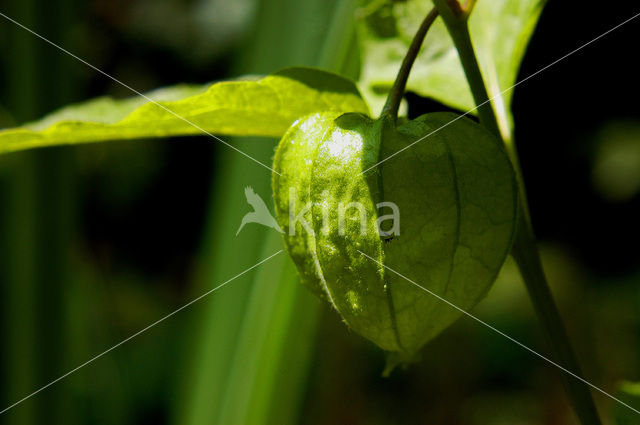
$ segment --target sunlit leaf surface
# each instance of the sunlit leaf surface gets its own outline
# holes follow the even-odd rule
[[[148,94],[146,99],[142,97],[120,100],[101,98],[64,108],[39,121],[14,129],[0,131],[0,153],[38,147],[114,140],[203,134],[203,130],[215,134],[246,136],[254,135],[280,137],[296,119],[313,112],[326,111],[348,112],[353,111],[367,113],[368,109],[352,82],[335,74],[308,68],[289,68],[260,79],[221,82],[206,86],[179,86],[162,89]]]
[[[470,32],[490,97],[498,96],[494,101],[494,106],[504,118],[511,99],[512,91],[506,92],[502,98],[499,94],[514,84],[527,45],[544,4],[545,0],[478,0],[470,19]],[[431,0],[413,0],[394,2],[373,0],[359,10],[359,37],[362,50],[362,66],[361,83],[364,90],[370,92],[386,92],[393,82],[401,62],[414,35],[422,20],[433,6]],[[426,97],[430,97],[450,106],[467,111],[475,106],[455,49],[442,20],[438,19],[430,30],[410,75],[407,89]]]

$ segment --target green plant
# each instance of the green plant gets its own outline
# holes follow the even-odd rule
[[[394,175],[390,164],[381,171],[366,173],[370,167],[414,143],[410,140],[430,136],[434,143],[422,143],[406,158],[394,157],[396,162],[428,160],[438,167],[444,165],[435,149],[450,152],[448,165],[461,169],[460,177],[468,179],[469,185],[455,201],[455,189],[434,197],[441,206],[446,198],[461,212],[456,220],[442,224],[471,232],[459,232],[460,237],[472,235],[479,221],[469,219],[470,229],[465,228],[465,199],[476,201],[475,196],[507,207],[497,209],[506,216],[496,218],[506,226],[490,224],[489,271],[470,299],[465,295],[453,300],[469,309],[490,285],[505,256],[515,228],[516,242],[512,252],[522,270],[534,303],[549,335],[560,363],[575,373],[580,374],[546,284],[536,249],[529,219],[526,198],[511,135],[508,99],[503,99],[501,90],[511,84],[541,4],[537,2],[501,1],[481,10],[482,1],[473,13],[487,13],[480,22],[493,31],[505,28],[486,18],[518,5],[525,5],[515,30],[517,37],[473,38],[481,57],[478,65],[467,26],[472,1],[464,7],[455,2],[435,1],[460,56],[462,68],[432,60],[446,73],[453,68],[457,73],[438,77],[444,84],[432,81],[421,85],[423,94],[431,94],[458,107],[468,106],[470,97],[465,84],[451,83],[464,72],[484,130],[464,119],[458,119],[437,135],[431,133],[445,125],[446,115],[431,115],[412,122],[394,121],[404,84],[400,78],[380,120],[376,121],[354,113],[368,114],[369,107],[359,96],[354,84],[333,74],[309,69],[291,69],[260,80],[214,84],[208,88],[182,87],[149,94],[146,100],[113,101],[105,99],[65,109],[27,127],[0,132],[0,153],[42,146],[206,132],[223,134],[280,136],[290,127],[283,143],[302,133],[302,138],[310,140],[312,148],[322,149],[322,133],[333,128],[342,141],[365,139],[362,147],[349,151],[350,168],[335,167],[344,163],[321,157],[318,163],[336,200],[347,199],[338,189],[350,186],[359,199],[369,203],[377,197],[376,190],[395,191],[404,175],[418,169],[418,164],[408,164]],[[373,302],[361,302],[362,286],[352,296],[346,292],[340,300],[345,306],[342,311],[355,304],[367,309],[366,318],[359,325],[355,319],[347,319],[355,328],[385,348],[397,351],[394,339],[369,330],[377,319],[405,331],[406,325],[392,324],[383,289]],[[318,258],[325,256],[323,274],[328,266],[348,266],[357,283],[366,273],[371,276],[363,285],[383,286],[379,267],[347,247],[348,257],[335,260],[324,252],[317,251]],[[375,234],[369,232],[363,236],[362,243],[391,257],[406,249],[415,258],[388,263],[396,267],[420,265],[423,260],[412,244],[405,248],[404,242],[391,241],[388,246]],[[584,423],[598,423],[590,396],[582,383],[569,379],[567,385],[575,407]],[[410,354],[457,315],[436,314],[441,322],[424,323],[421,315],[406,317],[407,324],[415,321],[428,329],[422,329],[411,339]],[[280,182],[279,172],[285,178],[299,170],[293,162],[301,160],[297,151],[292,159],[286,159],[281,148],[276,167],[276,188],[289,186]],[[472,160],[482,159],[498,167],[491,173],[481,173],[473,161],[464,161],[461,153],[471,148],[478,150]],[[293,255],[303,264],[314,258],[314,250],[307,248],[295,253],[296,244],[314,245],[303,239],[289,243]],[[371,69],[361,83],[372,105],[380,82],[373,82]],[[449,256],[447,274],[476,275],[476,270],[457,266]],[[436,223],[423,213],[410,215],[408,221],[420,229],[427,223]],[[515,169],[519,188],[520,215],[516,226],[514,183],[510,165]],[[416,184],[401,195],[414,200],[424,195],[425,189]],[[420,8],[429,2],[409,1],[383,7]],[[294,183],[303,191],[313,184],[296,176]],[[477,251],[489,242],[479,237],[470,237]],[[444,42],[435,58],[442,58],[452,47]],[[511,158],[510,164],[496,142],[501,138]],[[430,298],[424,311],[433,315],[436,302]],[[495,184],[502,190],[485,198],[490,184]],[[452,245],[456,238],[447,237],[436,247]],[[516,41],[514,45],[494,47],[504,39]],[[302,274],[313,275],[313,266],[303,265]],[[451,169],[442,169],[443,180],[451,179]],[[379,10],[364,17],[371,24]],[[409,68],[403,66],[401,76],[406,81]],[[313,124],[313,131],[300,130],[305,124]],[[383,186],[372,176],[383,176]],[[440,276],[433,280],[440,283],[448,281]],[[310,196],[321,194],[321,190],[313,189]],[[482,212],[494,212],[490,207],[484,206]],[[433,32],[442,34],[443,26]],[[334,282],[339,273],[333,269]],[[369,309],[369,304],[382,306]],[[439,72],[430,72],[430,79]]]
[[[350,328],[392,353],[390,367],[398,360],[411,360],[422,345],[453,322],[461,313],[369,259],[364,253],[393,269],[402,271],[463,309],[470,309],[484,296],[493,282],[511,246],[517,215],[517,188],[508,157],[497,140],[480,126],[467,119],[458,120],[413,149],[402,158],[402,167],[390,161],[366,172],[381,160],[457,118],[455,114],[443,113],[428,114],[396,126],[395,117],[385,114],[377,120],[356,113],[342,114],[323,113],[300,119],[283,137],[275,157],[274,192],[277,218],[285,232],[285,242],[305,284],[332,304]],[[378,228],[384,224],[384,202],[392,202],[402,215],[389,221],[386,233]],[[289,219],[305,212],[304,222]]]

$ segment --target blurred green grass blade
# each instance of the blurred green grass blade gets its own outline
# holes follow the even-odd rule
[[[186,358],[190,371],[182,386],[174,423],[182,425],[223,424],[221,416],[246,419],[246,423],[287,425],[299,422],[298,417],[316,335],[315,328],[318,315],[318,304],[299,284],[291,285],[298,277],[288,260],[277,273],[280,277],[276,283],[266,274],[260,274],[250,281],[235,282],[212,299],[201,319],[202,328],[195,333],[196,353]],[[271,229],[246,226],[236,239],[235,232],[243,215],[249,211],[242,193],[245,185],[252,185],[255,191],[262,196],[271,193],[270,176],[233,153],[222,151],[220,157],[222,168],[217,170],[215,188],[212,195],[210,219],[202,254],[205,267],[202,282],[210,283],[256,262],[260,252],[280,240],[280,235],[267,236]],[[263,72],[292,64],[318,65],[318,54],[327,36],[327,28],[338,3],[333,0],[312,0],[301,3],[293,0],[261,0],[257,17],[254,37],[238,60],[242,71]],[[275,291],[274,305],[256,305],[262,291]],[[270,161],[275,145],[269,144],[268,151],[247,151],[259,159]],[[243,375],[246,387],[232,384],[232,376],[242,376],[243,367],[256,372]],[[247,342],[257,335],[264,342],[259,353]],[[260,334],[256,329],[268,323]],[[321,63],[337,70],[332,63]]]
[[[509,91],[500,96],[500,92],[509,88],[515,83],[522,58],[546,0],[483,0],[476,3],[470,19],[470,32],[490,97],[498,96],[492,103],[501,119],[510,119],[508,113],[513,92]],[[402,2],[371,0],[359,10],[358,35],[362,50],[362,63],[361,86],[366,94],[375,92],[386,92],[391,87],[405,53],[421,21],[433,5],[431,0],[409,0]],[[406,89],[425,97],[430,97],[452,107],[466,111],[472,109],[475,105],[456,51],[442,20],[438,19],[431,28],[414,66]]]
[[[230,368],[236,353],[236,343],[249,296],[253,274],[247,274],[231,283],[208,299],[203,312],[196,319],[192,339],[185,348],[186,375],[181,385],[173,423],[181,425],[210,424],[220,409],[221,401],[224,396]],[[265,230],[258,226],[247,226],[236,238],[235,234],[243,216],[248,210],[243,188],[250,184],[258,194],[262,195],[270,192],[270,175],[261,168],[254,166],[243,157],[232,152],[222,151],[216,164],[216,181],[209,208],[209,218],[204,233],[204,242],[199,259],[201,267],[194,294],[198,294],[221,282],[258,262]],[[273,152],[275,141],[257,143],[250,139],[235,141],[236,146],[255,158],[268,163]]]
[[[307,68],[289,68],[257,80],[219,82],[208,86],[180,86],[162,89],[148,94],[148,99],[140,97],[123,100],[102,98],[64,108],[39,121],[14,129],[0,131],[0,153],[15,151],[38,147],[115,140],[202,134],[203,130],[211,133],[244,136],[254,135],[280,137],[296,119],[314,112],[325,110],[368,113],[368,108],[360,96],[354,83],[340,76],[323,71]]]
[[[34,159],[32,155],[17,155],[10,161],[1,161],[0,170],[4,172],[2,178],[0,237],[0,278],[2,326],[1,333],[2,341],[1,352],[3,384],[0,388],[3,404],[7,405],[29,393],[40,383],[37,358],[38,325],[37,320],[37,286],[35,280],[35,249],[36,233],[33,225],[36,221],[37,187]],[[16,28],[9,28],[6,33],[7,41],[17,51],[22,52],[6,66],[7,91],[1,94],[14,115],[15,119],[31,119],[38,110],[37,83],[38,65],[36,61],[38,46],[27,34],[23,34]],[[28,425],[37,423],[39,400],[30,400],[22,408],[0,418],[0,423],[8,425]],[[29,25],[37,25],[38,17],[36,2],[32,0],[25,0],[11,5],[7,12]],[[18,93],[16,87],[25,87],[24,93]]]
[[[0,225],[0,280],[2,284],[3,341],[0,357],[3,361],[2,401],[6,406],[17,401],[60,374],[65,368],[69,351],[65,342],[72,336],[66,322],[71,317],[65,302],[70,289],[67,285],[70,274],[69,260],[74,238],[74,222],[76,206],[74,162],[67,152],[51,150],[46,152],[34,152],[3,158],[0,166],[8,171],[0,198],[5,220]],[[47,46],[31,34],[12,24],[7,24],[3,31],[6,41],[1,48],[11,59],[3,63],[5,90],[0,95],[17,122],[23,122],[70,101],[77,89],[73,73],[68,71],[72,60]],[[75,22],[81,8],[74,0],[64,0],[43,3],[32,0],[22,0],[5,6],[3,11],[28,26],[59,40],[70,41],[68,30]],[[2,424],[78,423],[80,415],[64,392],[70,388],[70,382],[61,382],[57,391],[43,392],[1,416]]]
[[[254,278],[255,282],[250,294],[231,369],[223,397],[222,407],[217,423],[224,424],[245,424],[284,423],[280,417],[276,422],[265,421],[271,411],[271,402],[282,394],[279,379],[305,372],[304,363],[290,369],[297,361],[306,359],[305,352],[299,360],[286,355],[295,347],[298,341],[291,345],[288,336],[290,329],[299,319],[294,315],[301,312],[296,308],[302,302],[311,314],[303,315],[311,318],[311,326],[318,306],[315,300],[301,299],[299,292],[304,290],[299,284],[295,269],[290,259],[285,255],[281,255],[273,261],[261,268]],[[273,232],[267,238],[261,255],[268,255],[282,248],[282,239],[280,234]],[[299,337],[304,346],[304,341],[316,336],[312,326],[311,329],[300,329]],[[286,406],[295,410],[296,404]],[[294,360],[292,364],[284,363],[285,359],[289,361]]]
[[[280,351],[272,349],[269,357],[265,357],[269,364],[263,360],[260,368],[263,373],[256,378],[251,404],[247,413],[247,424],[293,424],[300,423],[300,416],[304,399],[307,393],[307,380],[311,367],[312,358],[316,347],[317,329],[321,306],[318,300],[300,284],[297,273],[293,268],[293,264],[289,263],[285,268],[286,275],[294,285],[288,288],[293,294],[293,302],[290,302],[291,312],[283,311],[286,315],[282,325],[284,331],[283,338],[270,344],[276,346]]]
[[[2,240],[0,247],[0,270],[2,297],[2,340],[7,342],[2,344],[2,364],[3,370],[2,401],[7,405],[23,397],[39,384],[39,379],[35,354],[37,350],[38,331],[36,314],[37,308],[37,286],[35,282],[35,269],[33,265],[35,232],[33,226],[25,226],[25,223],[34,222],[36,184],[32,158],[20,156],[11,167],[3,186],[1,234]],[[3,424],[27,425],[37,423],[36,400],[26,402],[24,406],[2,420]]]
[[[316,328],[320,307],[318,301],[299,284],[299,279],[291,260],[287,257],[278,259],[279,264],[270,265],[255,276],[249,303],[243,319],[243,326],[238,338],[238,343],[228,379],[220,413],[215,423],[220,424],[242,423],[252,425],[269,424],[286,425],[300,422],[299,417],[316,336]],[[325,8],[323,3],[309,3],[307,12],[316,16],[321,10],[329,24],[323,38],[317,40],[323,51],[317,63],[335,70],[344,69],[351,58],[355,57],[351,41],[356,39],[352,19],[355,2],[350,0],[336,2],[332,8]],[[264,244],[266,253],[282,245],[281,235],[271,231]],[[300,22],[307,23],[308,19],[300,18]],[[296,31],[305,31],[297,27]]]
[[[67,312],[65,324],[69,337],[66,343],[67,356],[59,367],[61,372],[71,370],[105,348],[113,345],[115,339],[113,318],[110,303],[104,301],[110,298],[109,283],[104,281],[104,272],[96,268],[93,264],[76,261],[73,265],[73,274],[66,283],[68,296],[65,302]],[[123,371],[122,365],[116,356],[105,356],[102,361],[93,363],[90,368],[69,378],[65,391],[58,390],[68,408],[63,423],[72,425],[74,416],[77,424],[96,423],[103,425],[120,425],[131,422],[135,411],[129,379]],[[130,379],[140,380],[139,374]],[[79,401],[83,404],[82,408],[78,408]],[[72,408],[72,414],[67,413]]]

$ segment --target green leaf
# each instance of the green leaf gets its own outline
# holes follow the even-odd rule
[[[482,299],[494,281],[511,246],[517,215],[517,186],[511,164],[499,141],[479,124],[451,113],[428,114],[395,127],[386,117],[376,121],[360,114],[318,113],[296,123],[281,140],[275,157],[273,183],[277,219],[285,234],[285,244],[305,284],[331,303],[353,330],[394,354],[396,360],[410,360],[419,348],[456,320],[462,313],[392,271],[392,269],[467,311]],[[387,158],[429,133],[429,138],[371,169],[382,158]],[[381,206],[381,202],[392,202],[398,210],[389,205]],[[448,123],[440,132],[430,134]],[[385,230],[379,231],[379,220]]]
[[[624,381],[619,386],[615,397],[637,410],[640,410],[640,383]],[[638,413],[637,413],[622,404],[616,403],[613,406],[613,423],[617,425],[632,425],[638,423]]]
[[[501,98],[500,93],[514,84],[527,45],[546,0],[479,0],[472,12],[469,25],[471,36],[490,97],[500,96],[492,102],[501,118],[510,119],[507,113],[513,92],[508,90]],[[395,78],[401,62],[415,33],[421,22],[433,5],[430,0],[410,0],[399,2],[373,0],[360,10],[358,28],[363,64],[360,84],[365,94],[387,92]],[[435,99],[452,107],[467,111],[475,106],[456,51],[442,20],[438,19],[430,30],[410,75],[407,90]]]
[[[0,153],[37,147],[113,140],[202,134],[202,129],[210,133],[243,136],[255,135],[280,137],[293,122],[304,115],[320,111],[356,112],[368,113],[368,109],[353,82],[335,74],[310,68],[289,68],[260,79],[222,82],[206,86],[179,86],[157,90],[148,95],[156,104],[141,97],[123,100],[101,98],[62,109],[41,120],[18,128],[0,131]]]

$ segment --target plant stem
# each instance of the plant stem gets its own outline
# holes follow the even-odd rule
[[[530,217],[522,174],[516,149],[514,144],[505,144],[516,172],[520,194],[520,211],[514,243],[511,253],[517,263],[533,305],[551,346],[554,358],[560,365],[578,376],[583,376],[546,279],[540,258]],[[470,9],[461,8],[462,12],[450,8],[451,0],[433,0],[436,7],[441,14],[456,47],[475,102],[478,107],[478,114],[482,124],[504,142],[500,132],[498,122],[490,101],[474,51],[467,25]],[[583,425],[600,425],[601,423],[589,389],[585,384],[568,374],[562,374],[563,383],[575,412]]]
[[[390,116],[396,121],[401,100],[404,94],[410,71],[422,45],[428,31],[438,15],[438,10],[434,7],[426,16],[415,35],[404,58],[399,71],[387,99],[380,116]]]
[[[487,93],[484,82],[474,51],[467,25],[465,24],[459,26],[455,33],[450,31],[451,36],[458,51],[460,60],[462,64],[465,76],[471,89],[472,95],[477,106],[478,115],[483,125],[490,131],[500,138],[501,136],[497,120]]]
[[[522,213],[512,251],[512,255],[516,262],[525,282],[530,297],[535,310],[550,343],[553,356],[560,365],[578,376],[582,376],[582,372],[573,351],[565,328],[546,280],[530,222],[529,222]],[[589,389],[585,384],[567,373],[562,373],[563,383],[576,413],[582,424],[587,425],[600,425],[601,423]]]

